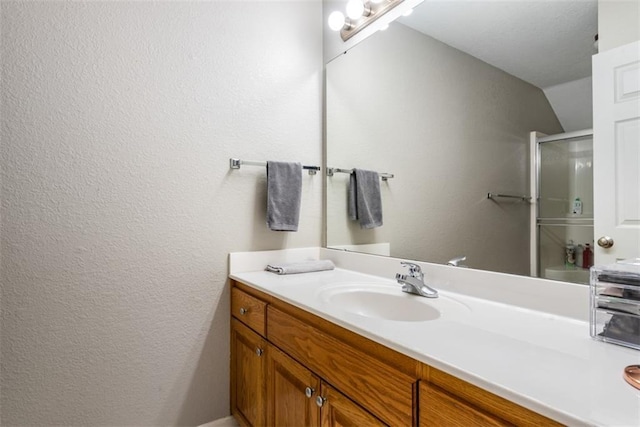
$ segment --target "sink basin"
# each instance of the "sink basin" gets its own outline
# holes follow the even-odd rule
[[[432,299],[406,293],[401,291],[401,285],[397,286],[373,283],[337,284],[324,287],[318,291],[318,297],[324,302],[343,311],[366,317],[395,321],[416,322],[431,321],[454,312],[469,311],[467,306],[451,298],[441,295],[437,298]]]

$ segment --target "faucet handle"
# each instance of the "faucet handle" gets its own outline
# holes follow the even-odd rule
[[[447,264],[447,265],[452,266],[462,267],[466,267],[466,266],[459,264],[462,262],[466,260],[466,256],[459,256],[448,261]]]
[[[410,276],[415,277],[422,277],[423,275],[422,271],[420,266],[414,263],[408,262],[401,262],[402,265],[408,267]]]

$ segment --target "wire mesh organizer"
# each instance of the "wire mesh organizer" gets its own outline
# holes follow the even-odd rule
[[[640,350],[640,259],[636,259],[603,266],[596,266],[591,268],[590,279],[590,301],[591,305],[590,318],[591,335],[594,339]]]

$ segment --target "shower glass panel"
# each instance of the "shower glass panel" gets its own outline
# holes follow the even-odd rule
[[[578,136],[574,133],[542,138],[538,140],[538,187],[537,191],[538,201],[537,225],[538,243],[538,275],[545,278],[580,283],[588,283],[589,279],[588,265],[584,265],[582,252],[588,243],[593,249],[593,139],[591,134]],[[572,246],[574,257],[566,255]]]

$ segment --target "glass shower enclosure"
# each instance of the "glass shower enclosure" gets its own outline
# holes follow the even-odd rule
[[[531,191],[534,196],[531,211],[532,220],[531,241],[531,275],[543,278],[589,284],[589,269],[593,261],[593,133],[591,129],[548,136],[535,132],[531,132],[532,186]]]

